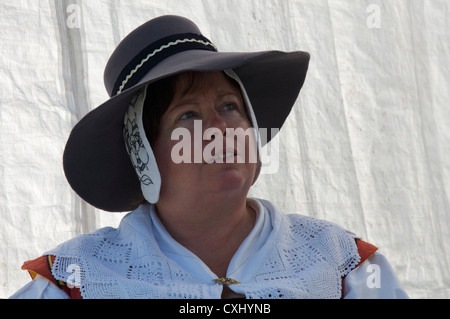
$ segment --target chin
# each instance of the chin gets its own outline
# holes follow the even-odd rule
[[[247,192],[252,184],[253,178],[253,174],[245,173],[238,169],[234,168],[228,168],[222,170],[209,179],[208,184],[211,190],[214,190],[219,192],[236,191],[242,194],[246,194],[245,189]]]

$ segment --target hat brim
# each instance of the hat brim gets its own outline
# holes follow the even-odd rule
[[[271,137],[271,128],[281,128],[285,120],[290,112],[304,82],[309,62],[309,53],[300,51],[292,52],[269,51],[249,53],[214,52],[203,50],[191,50],[178,53],[166,59],[153,68],[134,86],[111,98],[87,114],[74,126],[67,141],[63,157],[64,172],[69,183],[76,193],[88,203],[102,210],[113,212],[131,211],[136,208],[142,196],[140,184],[125,147],[123,135],[123,120],[130,100],[140,88],[157,80],[188,71],[220,71],[233,68],[244,85],[252,103],[259,127],[268,129],[268,142]]]

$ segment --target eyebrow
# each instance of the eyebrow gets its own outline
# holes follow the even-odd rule
[[[180,101],[175,104],[172,103],[170,104],[168,110],[167,108],[167,113],[171,113],[182,107],[189,105],[197,105],[199,104],[198,100],[194,99],[181,99],[181,101]]]
[[[181,107],[185,106],[186,105],[198,105],[199,103],[198,98],[185,97],[181,97],[178,102],[174,105],[173,106],[172,102],[167,111],[170,113]],[[232,92],[227,90],[228,91],[219,91],[216,96],[217,99],[223,99],[228,96],[232,96],[238,100],[239,101],[243,101],[242,96],[241,98],[240,93],[236,92]]]

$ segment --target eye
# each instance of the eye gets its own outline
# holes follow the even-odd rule
[[[188,112],[187,112],[183,114],[179,117],[179,120],[183,120],[188,119],[194,116],[194,112],[190,111]]]
[[[222,107],[222,110],[227,111],[231,111],[236,109],[236,106],[234,104],[230,103],[226,104]]]

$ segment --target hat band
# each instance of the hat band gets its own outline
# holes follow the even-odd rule
[[[138,83],[139,81],[146,73],[163,60],[179,52],[190,50],[207,50],[217,52],[217,48],[205,37],[201,35],[189,33],[184,34],[178,34],[160,39],[141,50],[124,68],[118,77],[112,91],[112,96],[116,95]]]

